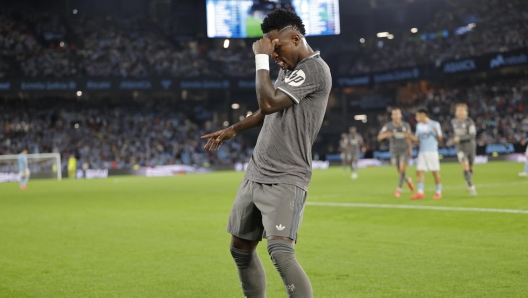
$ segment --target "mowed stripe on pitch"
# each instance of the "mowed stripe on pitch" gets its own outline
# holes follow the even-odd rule
[[[359,208],[370,208],[393,209],[412,209],[425,210],[448,211],[455,211],[476,212],[499,213],[507,213],[524,214],[528,214],[528,210],[505,209],[483,208],[456,207],[432,206],[410,205],[383,204],[356,203],[346,203],[324,202],[307,202],[306,204],[310,206],[338,207]]]

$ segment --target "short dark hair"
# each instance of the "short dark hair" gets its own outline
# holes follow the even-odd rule
[[[422,107],[418,108],[417,112],[420,113],[424,113],[422,114],[428,115],[429,113],[428,109],[425,107]]]
[[[262,31],[265,35],[271,31],[276,30],[280,31],[286,27],[291,26],[298,30],[302,35],[306,35],[305,27],[300,17],[290,10],[281,8],[273,11],[266,16],[261,26]]]

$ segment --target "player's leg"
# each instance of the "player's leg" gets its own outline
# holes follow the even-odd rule
[[[396,167],[396,169],[401,181],[401,174],[399,166],[399,159],[397,154],[391,153],[392,155],[391,160],[391,164]],[[399,198],[401,195],[401,184],[399,183],[397,188],[395,192],[394,193],[394,197]]]
[[[351,157],[352,161],[351,165],[352,171],[351,179],[357,179],[358,177],[358,167],[359,157],[359,153],[354,152]]]
[[[525,155],[527,159],[525,163],[524,170],[524,171],[519,173],[519,176],[522,177],[528,177],[528,147],[527,147]]]
[[[519,175],[523,177],[527,177],[528,175],[528,158],[526,162],[525,161],[524,172],[521,172]]]
[[[346,153],[341,153],[340,155],[341,159],[344,172],[346,173],[348,168],[348,162],[347,158]]]
[[[273,185],[263,185],[261,189],[255,191],[255,202],[257,206],[262,212],[262,220],[268,242],[267,248],[273,262],[283,281],[288,297],[299,298],[309,298],[313,297],[312,288],[309,278],[295,257],[295,252],[294,245],[297,239],[297,232],[302,221],[306,196],[306,192],[298,187],[292,185],[282,184],[275,184]]]
[[[25,174],[23,179],[22,182],[23,187],[26,188],[30,178],[30,173],[29,169],[25,171]]]
[[[433,197],[434,199],[438,199],[442,198],[442,189],[441,176],[439,171],[432,171],[434,178],[436,186],[436,191],[434,196]]]
[[[412,200],[417,200],[421,199],[425,197],[424,190],[424,171],[420,170],[417,170],[417,192],[412,196],[411,197]]]
[[[393,164],[395,165],[397,170],[399,179],[398,186],[394,194],[395,197],[398,198],[401,196],[401,192],[404,181],[405,183],[406,181],[411,188],[411,184],[412,185],[411,178],[406,176],[406,162],[405,157],[400,154],[394,154],[394,156],[392,159]],[[415,189],[412,187],[411,190]]]
[[[400,168],[401,177],[400,180],[402,177],[407,184],[408,188],[412,191],[414,191],[414,185],[411,177],[407,176],[406,174],[406,170],[407,166],[408,158],[406,154],[403,154],[402,159],[401,157]]]
[[[237,267],[240,280],[244,296],[250,298],[262,298],[266,297],[266,278],[264,269],[260,260],[256,252],[256,246],[261,239],[263,234],[262,215],[254,203],[252,193],[256,184],[247,180],[243,180],[237,193],[231,212],[228,225],[227,230],[232,236],[230,251]]]
[[[27,171],[20,171],[19,176],[19,186],[21,190],[25,190],[27,187],[27,183],[29,179],[27,173],[28,175]]]
[[[414,186],[412,182],[412,178],[407,176],[406,174],[406,170],[408,158],[408,156],[406,152],[398,155],[397,161],[398,161],[397,165],[399,176],[399,181],[398,188],[400,191],[402,187],[404,182],[408,185],[409,189],[412,191],[414,190]]]
[[[442,198],[442,186],[440,172],[440,165],[439,156],[438,152],[432,152],[428,153],[428,165],[429,169],[433,174],[435,181],[436,187],[436,191],[434,196],[433,197],[434,199],[438,199]]]
[[[472,152],[468,150],[467,152],[460,151],[458,154],[459,156],[459,160],[463,169],[464,177],[465,180],[469,191],[470,191],[471,196],[476,196],[477,194],[475,185],[473,183],[473,167],[475,156]]]
[[[412,200],[417,200],[421,199],[425,197],[424,190],[424,172],[429,170],[428,169],[426,157],[426,153],[420,152],[418,156],[417,171],[417,192],[412,196],[411,197]]]
[[[527,160],[525,161],[524,170],[523,172],[519,173],[519,176],[523,177],[527,177],[528,175],[528,150],[526,156],[527,156]]]

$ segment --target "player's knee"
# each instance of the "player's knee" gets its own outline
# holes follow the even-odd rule
[[[244,250],[236,248],[232,246],[230,246],[230,251],[233,258],[236,264],[239,269],[245,269],[249,267],[250,263],[254,256],[255,250]]]
[[[273,263],[279,272],[281,273],[288,267],[291,262],[295,260],[295,252],[293,243],[291,239],[286,240],[268,240],[267,246],[268,252],[270,256]]]

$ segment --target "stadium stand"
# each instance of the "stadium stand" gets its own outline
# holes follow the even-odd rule
[[[460,59],[492,53],[509,51],[528,47],[528,14],[525,1],[521,0],[508,0],[504,1],[494,0],[450,0],[447,8],[436,13],[432,20],[416,34],[409,32],[400,32],[396,34],[393,40],[380,40],[375,38],[367,39],[361,50],[361,56],[351,68],[350,74],[379,71],[393,68],[412,67],[419,65],[432,63],[439,65],[444,61],[452,59]],[[457,28],[466,28],[466,30],[457,33]]]

